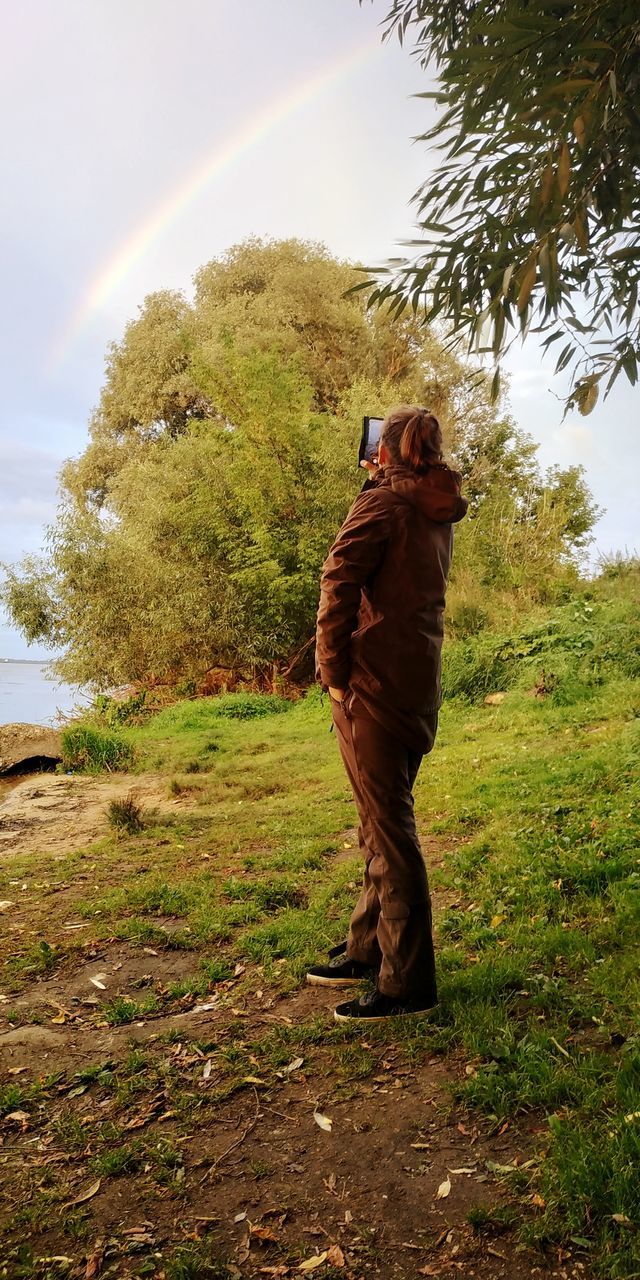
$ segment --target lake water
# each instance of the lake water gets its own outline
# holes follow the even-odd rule
[[[0,724],[15,723],[26,723],[46,725],[56,725],[61,715],[68,716],[80,705],[85,705],[90,700],[82,691],[49,679],[45,673],[47,664],[0,661]]]

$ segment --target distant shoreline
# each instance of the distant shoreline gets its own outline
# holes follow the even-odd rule
[[[4,664],[27,665],[25,664],[42,666],[47,663],[48,659],[42,659],[38,660],[34,659],[22,659],[0,658],[0,664]]]

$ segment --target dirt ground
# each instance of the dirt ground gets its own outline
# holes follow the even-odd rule
[[[469,1070],[468,1064],[435,1056],[414,1062],[392,1038],[358,1034],[357,1050],[372,1054],[372,1070],[336,1070],[336,1052],[317,1035],[291,1050],[291,1060],[278,1070],[255,1049],[248,1074],[226,1095],[214,1056],[219,1044],[238,1049],[319,1018],[332,1030],[335,992],[303,986],[282,996],[255,983],[220,982],[213,995],[184,1001],[186,1007],[117,1027],[105,1023],[101,1005],[117,996],[139,999],[145,989],[161,990],[194,970],[193,953],[91,938],[91,923],[70,919],[83,943],[62,967],[11,999],[12,1013],[29,1010],[29,1023],[12,1027],[0,1017],[0,1084],[47,1083],[38,1106],[27,1112],[19,1104],[0,1121],[0,1174],[3,1190],[0,1220],[7,1259],[21,1242],[30,1242],[36,1262],[34,1271],[5,1270],[8,1280],[25,1275],[75,1278],[204,1275],[207,1270],[172,1271],[168,1261],[178,1243],[195,1249],[204,1241],[235,1277],[317,1275],[328,1280],[406,1280],[422,1276],[463,1276],[473,1280],[589,1279],[585,1264],[564,1250],[542,1255],[517,1244],[506,1210],[518,1203],[510,1186],[543,1145],[544,1122],[533,1115],[525,1125],[477,1123],[452,1102],[451,1086]],[[145,803],[171,808],[164,778],[104,779],[40,775],[24,780],[0,797],[0,850],[64,852],[104,834],[107,800],[134,790]],[[93,1135],[113,1122],[123,1144],[144,1140],[143,1162],[112,1177],[90,1171],[100,1145]],[[147,1055],[142,1073],[118,1092],[106,1082],[134,1052]],[[79,1085],[77,1073],[98,1064],[104,1074]],[[171,1167],[158,1173],[155,1156],[171,1149]]]
[[[43,772],[9,782],[0,782],[0,854],[30,854],[45,850],[49,853],[66,853],[71,848],[83,847],[108,833],[106,810],[110,801],[132,793],[147,808],[156,808],[162,812],[172,812],[184,806],[184,798],[168,799],[166,778],[149,775],[138,777],[114,774],[111,778],[70,775]]]

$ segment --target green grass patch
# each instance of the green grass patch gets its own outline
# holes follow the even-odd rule
[[[80,722],[69,726],[62,731],[62,751],[64,768],[78,772],[95,774],[103,772],[122,771],[132,767],[134,755],[132,745],[121,734]]]

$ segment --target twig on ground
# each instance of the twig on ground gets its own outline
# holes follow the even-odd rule
[[[256,1105],[256,1109],[253,1118],[249,1124],[244,1130],[240,1137],[225,1150],[211,1165],[200,1181],[200,1185],[217,1172],[218,1167],[229,1154],[242,1144],[250,1132],[254,1129],[260,1114],[260,1100],[256,1089],[254,1087],[254,1093]]]

